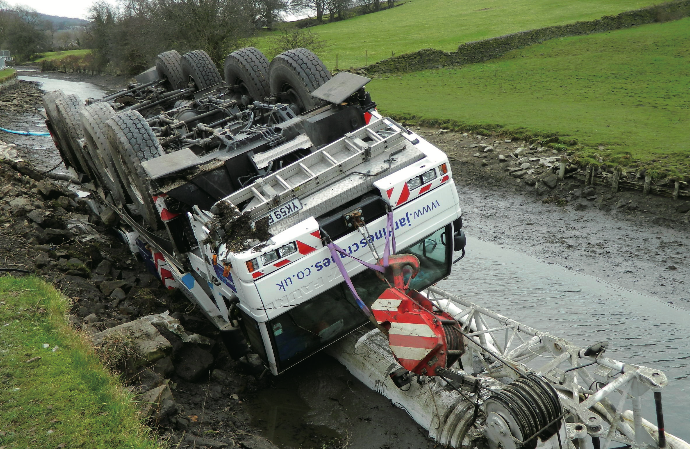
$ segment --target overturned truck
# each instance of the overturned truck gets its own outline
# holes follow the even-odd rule
[[[454,447],[570,447],[607,449],[613,445],[689,448],[689,444],[664,432],[660,393],[667,381],[662,371],[604,358],[605,344],[581,348],[434,287],[465,254],[460,203],[447,155],[395,121],[380,115],[365,88],[368,78],[343,72],[333,77],[321,61],[307,49],[293,49],[269,60],[256,48],[244,48],[226,56],[223,77],[204,51],[161,53],[154,66],[121,92],[82,104],[76,97],[57,91],[44,95],[48,127],[63,160],[93,199],[92,206],[107,216],[129,246],[167,288],[178,288],[221,330],[230,353],[236,358],[252,350],[275,376],[325,348],[365,383],[402,407],[440,443]],[[654,396],[658,416],[649,421],[642,417],[642,399]]]

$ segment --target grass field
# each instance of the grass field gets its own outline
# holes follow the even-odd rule
[[[334,69],[337,55],[339,68],[360,67],[390,57],[392,52],[397,55],[427,48],[455,51],[459,44],[531,29],[593,19],[655,4],[653,0],[545,0],[537,2],[530,0],[410,0],[397,7],[372,14],[352,18],[344,21],[309,28],[327,42],[328,47],[318,53],[329,69]],[[263,50],[267,50],[267,36],[258,40],[257,46]]]
[[[130,399],[117,384],[116,380],[102,367],[88,344],[68,326],[65,317],[68,306],[67,299],[46,283],[36,278],[0,277],[0,447],[15,448],[49,448],[74,447],[110,449],[115,448],[160,448],[153,440],[149,439]]]
[[[15,70],[11,68],[6,68],[2,70],[0,70],[0,83],[4,81],[6,79],[12,76],[15,72]]]
[[[63,58],[63,57],[73,55],[78,56],[82,56],[91,53],[92,50],[88,49],[82,49],[78,50],[72,50],[66,51],[50,52],[39,54],[37,59],[36,59],[31,62],[38,62],[55,60]]]
[[[372,81],[367,87],[382,112],[402,118],[422,120],[427,122],[448,121],[467,129],[498,129],[531,133],[557,134],[568,139],[576,139],[584,147],[578,153],[580,157],[592,159],[599,155],[613,164],[647,166],[671,173],[690,175],[690,70],[690,17],[682,20],[581,37],[563,38],[508,53],[504,57],[487,63],[398,75]]]

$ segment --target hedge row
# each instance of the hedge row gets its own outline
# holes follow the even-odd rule
[[[410,72],[436,68],[482,62],[499,57],[511,50],[522,48],[556,38],[592,34],[628,28],[639,25],[677,20],[690,15],[690,0],[678,0],[622,13],[615,16],[605,16],[597,20],[577,22],[570,24],[541,28],[468,43],[460,45],[457,52],[446,52],[434,49],[425,49],[387,59],[362,69],[368,75],[399,72]]]
[[[69,73],[69,72],[78,73],[88,73],[92,75],[101,73],[101,71],[96,64],[95,57],[90,53],[83,55],[70,55],[57,59],[41,61],[41,72],[53,72],[53,71]]]

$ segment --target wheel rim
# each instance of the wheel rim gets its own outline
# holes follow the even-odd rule
[[[287,104],[296,114],[300,114],[306,110],[306,108],[299,95],[292,86],[288,84],[284,84],[281,90],[281,97],[287,99]]]
[[[237,101],[241,101],[243,97],[247,97],[252,98],[250,94],[247,86],[244,81],[240,78],[236,78],[232,83],[231,91],[233,94],[233,98]]]

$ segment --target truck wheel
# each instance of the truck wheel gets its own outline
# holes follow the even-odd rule
[[[72,94],[56,99],[56,105],[61,128],[64,132],[67,145],[75,155],[78,161],[79,171],[88,176],[91,180],[95,180],[94,164],[89,154],[83,151],[80,140],[84,137],[80,119],[80,111],[83,107],[82,103],[77,96]]]
[[[209,87],[215,86],[223,81],[215,65],[207,53],[202,50],[196,50],[187,53],[181,57],[181,68],[185,81],[193,80],[198,90],[203,90]]]
[[[48,120],[48,127],[55,145],[58,150],[60,155],[66,166],[79,170],[79,162],[76,156],[73,152],[66,139],[66,132],[63,128],[57,109],[57,100],[66,96],[60,90],[46,93],[43,97],[43,102]]]
[[[230,53],[226,58],[224,66],[225,81],[230,86],[230,91],[238,97],[238,101],[243,96],[247,96],[256,101],[262,101],[271,94],[268,81],[268,74],[269,62],[265,55],[257,49],[253,47],[248,47]]]
[[[147,225],[154,230],[160,229],[160,218],[153,201],[153,193],[148,176],[141,165],[142,162],[155,158],[164,154],[163,150],[152,130],[141,114],[136,111],[125,111],[110,118],[106,123],[106,133],[117,171],[135,206]]]
[[[98,102],[84,108],[81,112],[81,121],[88,150],[98,173],[101,186],[111,194],[114,202],[119,205],[123,205],[127,203],[126,193],[119,176],[112,155],[106,135],[106,121],[116,114],[108,103]]]
[[[172,50],[170,51],[164,52],[158,55],[156,61],[156,72],[158,73],[159,77],[167,79],[170,88],[175,90],[184,88],[186,83],[183,74],[181,66],[181,56],[177,51]]]
[[[331,78],[331,74],[320,59],[312,52],[303,48],[297,48],[282,53],[274,58],[269,67],[270,90],[272,96],[276,96],[279,102],[287,103],[298,115],[321,104],[321,101],[311,96],[312,92]]]

